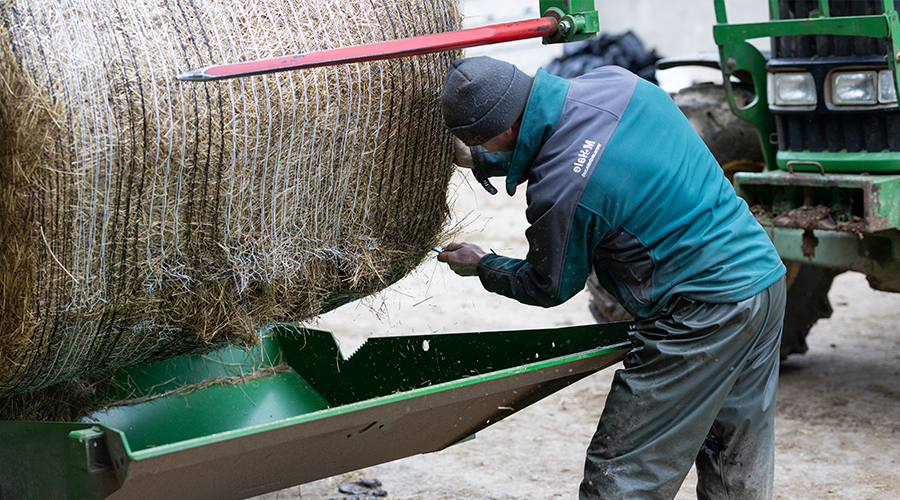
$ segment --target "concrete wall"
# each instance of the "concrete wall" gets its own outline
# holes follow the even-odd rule
[[[599,13],[602,32],[612,34],[633,31],[643,42],[647,50],[655,49],[661,57],[671,57],[716,49],[712,34],[715,17],[713,0],[595,0],[595,6]],[[470,27],[540,17],[538,0],[461,0],[462,13],[466,17],[463,27]],[[489,55],[512,62],[528,73],[533,74],[536,69],[563,53],[560,45],[543,46],[538,39],[491,46],[469,49],[467,55]],[[672,92],[696,81],[721,81],[720,73],[712,70],[673,69],[658,73],[661,86]],[[768,19],[768,3],[763,0],[726,0],[729,22],[760,22]],[[760,41],[755,45],[767,49],[768,41]]]

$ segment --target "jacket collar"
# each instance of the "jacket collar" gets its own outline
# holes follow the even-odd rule
[[[516,145],[511,158],[509,171],[506,181],[506,190],[510,196],[514,195],[518,185],[526,181],[530,173],[530,169],[542,146],[552,134],[559,120],[570,84],[569,80],[548,74],[543,68],[539,68],[534,78],[534,82],[525,108]]]

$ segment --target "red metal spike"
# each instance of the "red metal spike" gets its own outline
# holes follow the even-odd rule
[[[177,76],[177,80],[200,81],[209,81],[293,70],[359,62],[364,62],[439,52],[545,36],[552,36],[557,30],[558,20],[550,17],[493,25],[463,30],[339,48],[281,57],[222,65],[211,66],[183,73]]]

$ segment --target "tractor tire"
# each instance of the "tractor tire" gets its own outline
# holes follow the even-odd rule
[[[743,171],[760,172],[765,168],[763,154],[758,141],[758,135],[754,126],[734,115],[730,109],[725,88],[720,85],[705,83],[685,88],[676,94],[673,99],[710,150],[725,173],[730,182],[734,173]],[[753,99],[753,93],[747,90],[735,87],[735,100],[740,105],[745,105]]]
[[[731,114],[724,86],[711,84],[699,84],[682,90],[673,97],[675,101],[716,158],[730,182],[735,172],[754,171],[763,171],[764,162],[755,127]],[[807,350],[806,338],[811,328],[818,319],[831,317],[832,310],[828,296],[833,279],[842,272],[794,262],[784,262],[788,270],[786,279],[787,293],[784,328],[780,353],[782,358],[792,354],[804,354]],[[593,273],[587,283],[591,298],[589,309],[596,320],[600,323],[631,320],[631,317],[612,295],[602,288]],[[739,105],[747,104],[753,97],[752,92],[736,87],[736,100]]]
[[[593,271],[588,279],[587,286],[592,298],[589,303],[589,309],[597,323],[603,323],[623,321],[629,321],[633,319],[631,315],[624,309],[614,297],[601,286]]]
[[[806,338],[812,326],[821,318],[829,318],[833,311],[832,307],[828,298],[828,293],[835,277],[843,272],[826,268],[793,262],[785,262],[787,269],[787,293],[784,324],[780,353],[782,360],[791,354],[804,354],[808,349]]]

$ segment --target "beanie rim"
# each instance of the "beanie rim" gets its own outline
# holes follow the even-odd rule
[[[451,69],[445,81],[445,86],[441,100],[445,124],[450,131],[468,146],[480,145],[498,136],[510,128],[522,115],[526,107],[534,79],[509,63],[482,56],[470,59],[463,59],[451,63]],[[458,109],[476,101],[476,97],[481,100],[496,101],[476,119],[469,114],[472,109]],[[498,78],[502,79],[509,78],[509,85],[500,93],[484,94],[485,90],[490,91],[492,86],[482,83],[487,80],[495,82]],[[496,74],[507,68],[510,72],[505,76]],[[467,68],[459,69],[465,62],[470,62]]]

